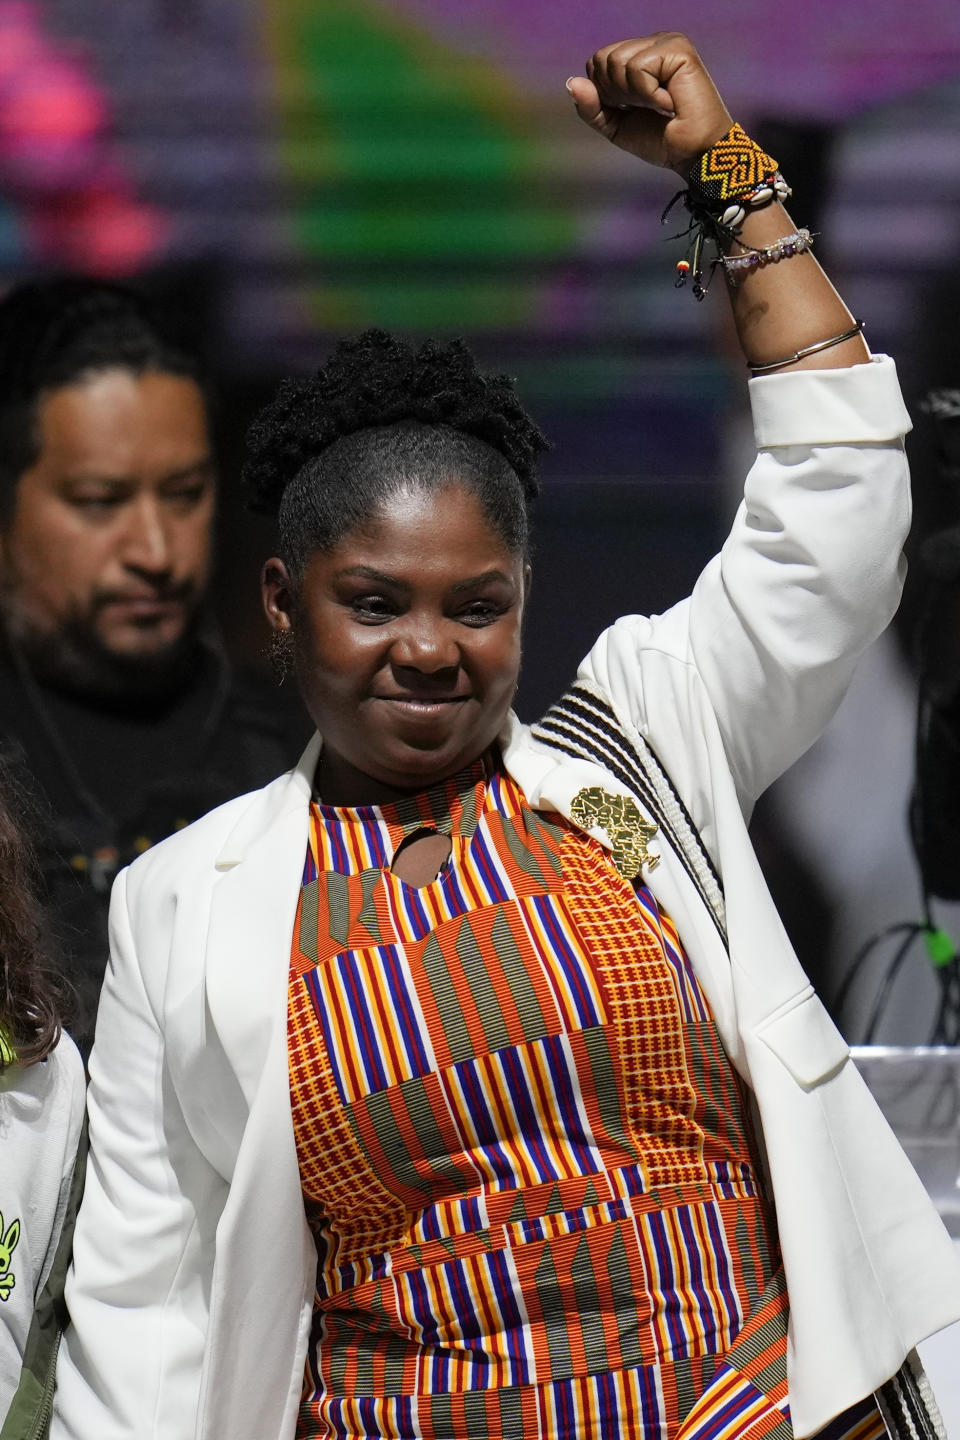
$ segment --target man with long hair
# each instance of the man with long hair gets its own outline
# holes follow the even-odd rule
[[[76,1004],[72,1032],[84,1052],[89,1048],[106,954],[106,902],[117,868],[200,813],[293,763],[303,735],[288,736],[282,708],[257,680],[229,665],[207,606],[216,482],[207,399],[197,360],[138,295],[120,287],[69,279],[22,286],[0,303],[0,739],[11,747],[46,809],[40,856]]]

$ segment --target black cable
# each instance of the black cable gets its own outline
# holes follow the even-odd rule
[[[904,936],[883,974],[864,1032],[863,1044],[872,1044],[879,1024],[890,999],[896,980],[908,958],[914,941],[922,937],[926,944],[930,962],[935,971],[939,988],[939,1000],[929,1044],[960,1045],[960,957],[955,950],[950,954],[937,956],[938,941],[942,953],[944,945],[952,947],[950,937],[936,925],[931,913],[930,896],[925,893],[923,906],[925,921],[896,922],[869,938],[860,948],[847,972],[834,1000],[834,1011],[841,1020],[853,984],[863,972],[865,964],[877,946],[897,935]]]
[[[864,1044],[871,1044],[916,937],[923,936],[930,965],[935,969],[939,998],[930,1043],[960,1045],[960,959],[952,939],[937,925],[933,915],[930,882],[936,883],[927,842],[928,794],[931,777],[926,767],[924,746],[930,724],[930,715],[938,702],[943,703],[945,673],[950,683],[949,695],[956,695],[957,653],[949,651],[946,669],[943,650],[937,646],[942,637],[944,599],[960,580],[960,526],[927,538],[922,559],[929,581],[914,631],[913,647],[918,679],[914,744],[914,788],[909,819],[914,855],[919,869],[923,920],[890,925],[866,941],[857,953],[839,988],[833,1007],[840,1018],[854,984],[864,972],[865,963],[879,944],[896,936],[903,936],[882,976],[866,1027]],[[931,392],[921,407],[934,417],[945,478],[955,492],[960,474],[960,390]]]
[[[896,951],[892,960],[888,966],[880,985],[874,1005],[865,1029],[863,1044],[873,1044],[876,1030],[888,1003],[895,981],[907,958],[914,941],[924,931],[920,924],[911,924],[905,927],[909,932]]]
[[[867,959],[875,947],[894,935],[909,930],[912,938],[918,927],[916,922],[899,922],[889,926],[869,938],[861,947],[855,956],[834,998],[833,1009],[837,1016],[841,1017],[851,988]]]

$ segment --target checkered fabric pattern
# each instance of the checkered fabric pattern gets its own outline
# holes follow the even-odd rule
[[[786,1310],[771,1214],[755,1173],[741,1086],[723,1054],[706,1002],[671,923],[648,890],[623,880],[601,846],[558,817],[532,810],[510,777],[481,765],[402,804],[347,810],[315,804],[290,969],[289,1040],[291,1096],[305,1207],[317,1246],[317,1286],[298,1431],[303,1440],[510,1440],[712,1439],[790,1433],[785,1381]],[[424,827],[450,835],[452,855],[434,882],[416,889],[392,874],[389,864],[401,841]]]

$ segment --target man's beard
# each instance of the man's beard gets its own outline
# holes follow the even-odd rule
[[[2,597],[2,620],[7,644],[18,653],[38,682],[89,701],[119,708],[166,699],[180,692],[195,675],[201,658],[201,611],[196,601],[186,612],[184,629],[177,639],[159,650],[135,654],[118,653],[105,646],[94,625],[96,605],[63,621],[55,631],[43,632],[31,624],[9,592]]]

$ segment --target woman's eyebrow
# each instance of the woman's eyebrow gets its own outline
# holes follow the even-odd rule
[[[336,572],[336,578],[361,578],[409,593],[413,588],[410,583],[399,578],[366,565],[356,565],[344,568]],[[513,583],[511,577],[501,570],[494,568],[456,582],[450,586],[451,593],[458,593],[477,588],[488,582],[501,582],[509,585]]]
[[[456,582],[450,589],[454,592],[460,592],[478,587],[486,583],[496,581],[512,584],[512,577],[503,571],[494,568],[486,571],[476,576]]]
[[[380,584],[388,585],[403,590],[408,591],[412,588],[409,583],[399,578],[365,565],[356,565],[350,567],[346,567],[336,572],[336,578],[347,577],[352,577],[370,580]]]

